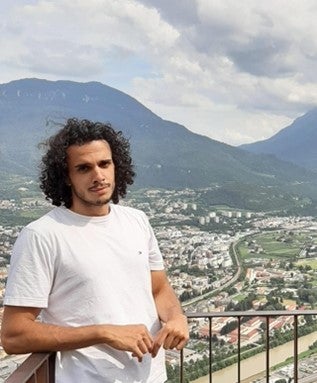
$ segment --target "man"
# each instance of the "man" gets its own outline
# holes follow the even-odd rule
[[[125,197],[128,184],[132,184],[134,175],[128,142],[120,132],[115,132],[110,126],[85,120],[69,119],[64,127],[47,141],[47,151],[42,160],[40,186],[46,196],[56,208],[24,228],[14,246],[4,302],[5,306],[2,328],[2,344],[7,353],[23,353],[49,351],[58,351],[56,367],[56,383],[84,382],[142,382],[160,383],[166,380],[164,349],[182,349],[188,340],[187,322],[178,300],[168,282],[163,267],[162,257],[152,230],[144,213],[138,210],[118,205],[119,197]]]

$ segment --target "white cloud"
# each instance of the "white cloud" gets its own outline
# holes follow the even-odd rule
[[[8,40],[7,49],[2,60],[12,60],[12,64],[19,67],[21,62],[31,70],[52,74],[80,76],[91,76],[102,71],[102,66],[111,60],[113,55],[122,54],[122,59],[126,55],[147,55],[149,50],[157,54],[173,44],[179,33],[171,26],[162,20],[156,10],[147,8],[136,1],[116,0],[73,1],[59,0],[54,2],[48,1],[40,1],[31,5],[25,5],[12,9],[7,16],[9,21],[2,24],[2,45]],[[10,49],[10,45],[13,41],[15,49]]]
[[[312,1],[270,1],[262,3],[247,0],[238,2],[232,0],[220,1],[196,0],[198,21],[195,25],[177,23],[182,38],[174,50],[174,55],[165,58],[161,77],[156,79],[135,79],[136,95],[142,100],[150,100],[153,109],[168,110],[167,117],[171,119],[179,114],[182,122],[181,116],[188,115],[183,109],[194,105],[193,118],[186,118],[192,122],[191,128],[204,132],[215,138],[232,143],[240,143],[268,137],[280,129],[293,118],[316,105],[317,101],[316,93],[317,89],[315,68],[317,55],[315,54],[317,45],[315,38],[317,31],[315,20],[317,14],[316,3]],[[226,115],[220,116],[211,105],[227,106]],[[222,128],[210,129],[212,120],[216,120]],[[165,107],[172,102],[179,109]],[[166,3],[162,14],[169,12]],[[206,97],[210,106],[206,109]],[[187,101],[190,97],[191,103]]]
[[[317,74],[316,70],[317,52],[317,25],[315,21],[317,14],[317,3],[313,0],[269,0],[265,2],[222,0],[184,0],[177,2],[166,0],[54,0],[35,0],[29,1],[14,0],[1,3],[0,40],[1,51],[0,66],[1,81],[28,76],[53,79],[64,78],[82,81],[91,80],[100,81],[128,92],[163,117],[183,123],[189,128],[225,142],[237,144],[268,137],[283,127],[293,118],[317,105]]]

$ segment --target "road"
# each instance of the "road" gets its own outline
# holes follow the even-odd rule
[[[197,297],[191,299],[182,303],[182,306],[185,307],[203,300],[207,298],[211,295],[213,295],[221,291],[235,283],[239,278],[242,270],[236,250],[236,247],[237,243],[242,239],[240,238],[239,240],[232,243],[233,256],[234,258],[233,262],[237,265],[237,269],[236,272],[232,278],[225,282],[219,287],[215,289],[210,292],[203,294]]]

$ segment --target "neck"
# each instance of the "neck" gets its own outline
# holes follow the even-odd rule
[[[90,207],[77,206],[74,203],[69,209],[75,213],[86,216],[91,216],[91,217],[95,216],[98,217],[108,215],[110,212],[110,207],[108,202],[107,204],[99,206],[88,206]]]

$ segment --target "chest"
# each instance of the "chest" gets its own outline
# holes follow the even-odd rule
[[[142,229],[138,226],[118,227],[107,230],[107,227],[99,226],[86,228],[73,228],[64,232],[57,245],[58,259],[57,266],[59,270],[59,275],[63,275],[64,278],[75,278],[79,281],[92,279],[99,275],[107,275],[107,278],[114,279],[119,275],[123,276],[138,275],[149,272],[149,251],[148,238]]]

